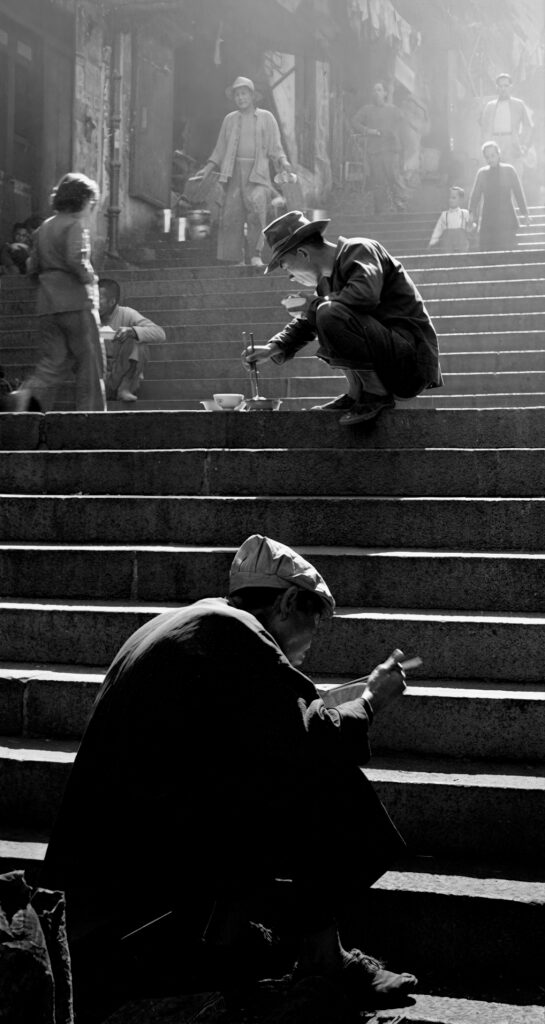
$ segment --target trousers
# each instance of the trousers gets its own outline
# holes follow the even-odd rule
[[[42,356],[25,385],[46,412],[52,409],[58,389],[67,374],[75,373],[75,407],[77,411],[105,411],[106,406],[103,376],[103,365],[98,326],[90,309],[54,313],[40,316],[40,323]]]
[[[342,369],[349,382],[351,397],[358,398],[354,388],[365,389],[365,375],[374,372],[388,392],[399,398],[409,398],[419,394],[427,384],[417,372],[416,355],[416,342],[409,334],[389,329],[371,315],[351,310],[337,301],[319,306],[316,315],[316,326],[319,342],[317,355],[331,365]]]
[[[375,215],[381,214],[387,209],[390,196],[396,209],[401,209],[406,199],[405,191],[400,178],[399,165],[399,157],[396,152],[386,152],[368,153],[369,181],[369,188],[373,197]]]
[[[264,244],[263,229],[267,221],[267,205],[270,190],[264,185],[256,184],[249,181],[249,175],[254,163],[253,159],[237,158],[232,175],[228,183],[219,221],[217,259],[239,262],[244,256],[244,227],[246,223],[249,257],[261,254]]]

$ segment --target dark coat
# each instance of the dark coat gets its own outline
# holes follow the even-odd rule
[[[120,650],[108,672],[76,758],[46,856],[43,882],[66,890],[69,920],[73,937],[102,922],[124,929],[174,907],[182,910],[188,929],[202,927],[215,897],[250,890],[279,876],[315,888],[318,901],[326,902],[321,871],[343,856],[358,866],[358,887],[370,884],[383,873],[404,844],[359,766],[369,755],[367,714],[360,699],[328,711],[309,679],[290,664],[273,639],[251,614],[232,608],[223,599],[209,599],[155,618],[135,633]]]
[[[353,313],[370,315],[385,328],[411,337],[416,345],[416,366],[424,387],[437,387],[442,385],[437,336],[421,295],[400,262],[388,253],[380,243],[372,239],[339,237],[332,273],[317,284],[318,297],[310,303],[308,310],[297,316],[280,332],[269,340],[277,343],[282,351],[272,358],[277,362],[283,362],[317,337],[315,311],[325,295],[334,303],[338,303]]]

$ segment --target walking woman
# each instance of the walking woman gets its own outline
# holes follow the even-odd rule
[[[28,264],[28,273],[39,281],[37,308],[40,326],[42,355],[32,374],[25,382],[22,390],[46,412],[53,407],[59,386],[71,370],[75,375],[75,407],[77,411],[104,411],[106,407],[103,378],[104,370],[98,328],[98,295],[97,278],[91,263],[90,234],[87,223],[90,212],[100,196],[97,183],[80,173],[67,173],[52,192],[52,214],[33,235],[33,248]]]

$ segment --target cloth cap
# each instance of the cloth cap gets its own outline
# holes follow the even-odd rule
[[[317,234],[322,234],[329,223],[329,219],[311,221],[306,218],[302,212],[297,210],[287,212],[273,221],[262,230],[268,245],[273,251],[273,256],[264,273],[269,273],[277,267],[285,254],[297,247],[306,239]]]
[[[250,90],[254,95],[254,99],[257,100],[261,98],[260,94],[256,92],[254,82],[249,78],[242,76],[238,76],[230,87],[225,90],[227,97],[232,100],[235,89],[244,87]]]
[[[513,84],[512,83],[512,79],[510,74],[508,73],[499,73],[496,77],[495,82],[497,86],[502,79],[506,79],[507,80],[509,85]]]
[[[291,549],[281,543],[259,534],[255,534],[247,538],[236,553],[230,571],[229,594],[247,587],[267,587],[285,590],[294,585],[315,594],[321,598],[329,613],[334,613],[335,601],[324,579],[311,563]]]

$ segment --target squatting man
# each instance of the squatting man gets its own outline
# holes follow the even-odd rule
[[[361,237],[339,238],[336,245],[322,237],[329,220],[310,221],[299,211],[290,211],[266,226],[263,233],[274,254],[265,272],[280,268],[288,273],[290,280],[317,290],[305,309],[267,343],[243,351],[243,362],[248,370],[253,363],[270,359],[280,364],[290,359],[309,342],[319,338],[318,357],[343,371],[348,381],[348,393],[318,408],[343,410],[339,423],[347,426],[374,419],[382,410],[394,407],[396,398],[412,398],[425,389],[442,386],[437,336],[419,292],[400,262],[388,253],[378,241]]]
[[[116,1006],[140,995],[241,988],[259,978],[280,976],[295,969],[295,976],[324,975],[356,1009],[404,1003],[417,982],[412,973],[392,973],[358,949],[345,950],[343,936],[361,943],[366,891],[404,850],[404,842],[360,767],[370,756],[368,732],[374,715],[406,689],[399,649],[369,674],[362,696],[328,710],[310,679],[299,670],[318,630],[332,617],[336,601],[317,569],[292,549],[257,533],[245,540],[231,563],[228,598],[208,598],[154,617],[127,640],[109,668],[74,763],[46,855],[42,884],[65,890],[78,1024],[95,1024]],[[340,851],[358,870],[340,873],[329,885],[323,868],[338,862]]]

